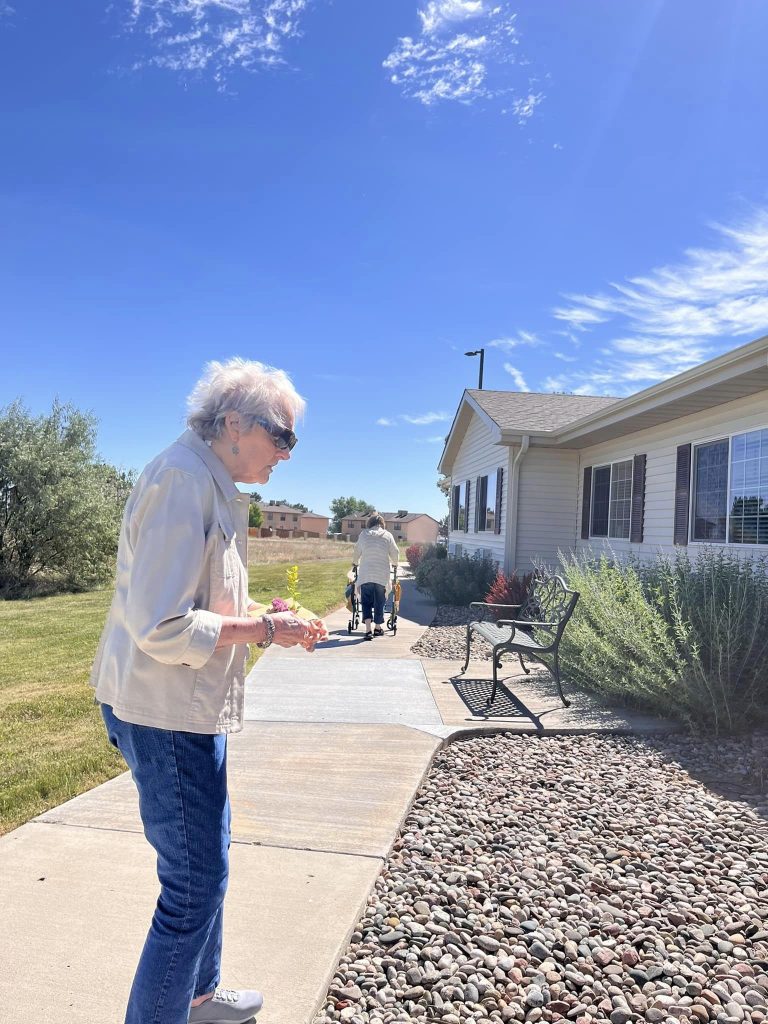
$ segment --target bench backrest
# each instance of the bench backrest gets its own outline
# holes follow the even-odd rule
[[[535,576],[529,594],[521,607],[518,619],[534,622],[558,623],[556,632],[548,632],[548,639],[554,643],[559,639],[572,613],[579,598],[579,593],[568,589],[563,578],[555,574],[544,578]]]

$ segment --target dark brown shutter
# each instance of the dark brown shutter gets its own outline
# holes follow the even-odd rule
[[[475,503],[474,526],[474,532],[476,533],[480,532],[480,508],[481,504],[480,500],[481,496],[481,483],[482,479],[479,475],[476,479],[475,490]]]
[[[644,530],[644,509],[646,466],[646,454],[634,455],[633,466],[632,495],[631,504],[630,542],[637,543],[642,543]]]
[[[592,486],[592,466],[584,468],[583,477],[582,510],[581,535],[581,539],[589,539],[590,533],[591,498]]]
[[[464,532],[469,533],[469,515],[470,493],[471,485],[469,480],[466,480],[464,489],[465,493],[465,501]]]
[[[495,501],[495,510],[494,531],[497,535],[501,533],[501,522],[502,502],[503,488],[504,472],[503,468],[499,468],[497,472],[496,494]]]
[[[678,446],[677,451],[675,500],[674,513],[674,545],[687,545],[689,533],[690,482],[691,472],[691,443]]]

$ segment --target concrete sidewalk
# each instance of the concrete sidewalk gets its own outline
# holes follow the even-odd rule
[[[233,815],[232,875],[226,907],[223,983],[232,987],[260,986],[266,995],[261,1024],[309,1024],[370,890],[436,750],[452,735],[494,729],[527,731],[658,731],[665,723],[607,710],[580,696],[571,709],[563,709],[546,677],[514,675],[512,692],[503,692],[492,718],[483,714],[491,663],[471,663],[465,677],[457,677],[457,663],[420,660],[409,652],[435,611],[406,580],[398,630],[368,643],[347,632],[348,613],[343,609],[327,617],[331,641],[312,654],[271,647],[259,661],[248,679],[245,729],[229,739],[229,773]],[[13,1024],[119,1024],[157,892],[153,853],[143,838],[134,785],[127,773],[49,812],[0,839],[0,899],[3,909],[4,972],[0,976],[0,1005],[14,1005]]]

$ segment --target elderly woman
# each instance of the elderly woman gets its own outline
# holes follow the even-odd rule
[[[390,565],[397,565],[399,558],[399,552],[393,536],[385,530],[383,516],[374,512],[367,520],[367,528],[361,532],[358,538],[353,556],[358,568],[357,582],[359,587],[363,618],[365,625],[365,639],[370,640],[383,634],[384,608],[386,594],[390,587]],[[374,626],[373,632],[371,628],[372,619]]]
[[[261,1009],[260,992],[218,989],[222,939],[222,907],[227,886],[230,813],[226,774],[227,734],[242,729],[247,644],[313,647],[327,635],[321,621],[307,622],[288,612],[250,618],[246,548],[249,497],[236,488],[235,481],[266,484],[278,463],[288,460],[297,440],[292,427],[305,404],[284,372],[257,363],[236,359],[210,363],[188,400],[188,429],[143,470],[127,503],[119,541],[115,592],[91,677],[110,741],[123,753],[137,787],[145,835],[155,850],[161,891],[130,994],[125,1024],[243,1024]]]

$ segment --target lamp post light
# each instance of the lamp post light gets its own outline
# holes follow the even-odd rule
[[[484,349],[482,348],[474,351],[465,352],[465,356],[480,356],[478,389],[483,390],[483,378],[484,356]]]

